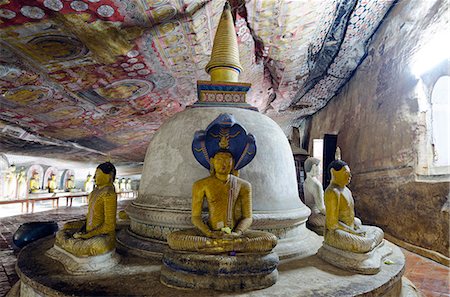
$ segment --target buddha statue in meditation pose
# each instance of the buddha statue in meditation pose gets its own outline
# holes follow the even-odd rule
[[[32,173],[32,177],[31,177],[29,185],[29,189],[30,193],[35,193],[39,192],[40,188],[40,184],[39,173],[35,171],[35,172]]]
[[[88,203],[88,212],[85,220],[80,221],[70,222],[64,225],[63,229],[56,234],[56,238],[55,245],[69,253],[79,257],[83,257],[100,255],[112,250],[115,248],[115,233],[116,221],[117,199],[113,184],[116,172],[114,165],[108,162],[99,165],[96,170],[94,178],[96,186],[93,191],[89,194]]]
[[[75,180],[74,175],[70,175],[68,179],[67,178],[66,187],[67,191],[69,191],[69,192],[74,190],[75,188]]]
[[[360,220],[355,217],[354,208],[354,202],[351,191],[347,187],[351,179],[351,174],[349,166],[343,160],[337,159],[330,163],[328,169],[331,174],[331,181],[325,192],[326,223],[325,226],[324,242],[328,245],[337,249],[357,253],[366,253],[371,251],[383,241],[384,233],[379,227],[362,225]]]
[[[322,185],[317,178],[319,174],[319,170],[318,166],[320,162],[320,160],[316,158],[310,157],[305,160],[304,166],[306,173],[306,178],[304,182],[303,187],[305,199],[305,203],[311,210],[311,214],[308,219],[307,225],[313,230],[323,236],[323,231],[325,224],[325,216],[324,193]]]
[[[199,131],[200,135],[196,134],[193,145],[194,155],[201,164],[210,169],[210,176],[199,180],[193,184],[192,193],[192,223],[197,228],[178,231],[169,234],[167,240],[170,248],[174,250],[193,251],[202,253],[215,254],[230,252],[270,252],[275,246],[277,242],[276,236],[268,232],[248,230],[252,223],[252,191],[250,183],[236,176],[237,170],[250,162],[256,152],[253,136],[242,133],[243,128],[238,125],[234,127],[236,131],[230,131],[235,119],[226,114],[222,114],[208,127],[207,131]],[[208,206],[208,219],[205,223],[202,218],[202,206],[205,200]],[[253,144],[254,150],[245,151],[246,140],[249,144],[247,150]],[[236,151],[239,151],[245,155],[236,159]],[[241,140],[237,139],[238,134],[249,138]],[[206,143],[201,139],[206,137]],[[243,148],[234,148],[241,145]],[[246,159],[247,155],[252,157]]]
[[[48,192],[50,193],[54,193],[57,188],[56,176],[55,174],[51,174],[51,176],[48,180],[48,186],[47,184]]]

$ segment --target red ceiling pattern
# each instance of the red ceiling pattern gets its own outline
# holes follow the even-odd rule
[[[203,68],[208,63],[215,29],[225,1],[173,0],[42,0],[36,1],[2,0],[0,6],[0,119],[3,129],[0,136],[7,152],[19,145],[25,154],[28,147],[22,141],[69,148],[65,157],[89,159],[108,154],[114,159],[125,161],[143,161],[149,140],[163,122],[196,101],[196,80],[209,80]],[[231,2],[236,19],[236,27],[243,70],[240,81],[253,83],[247,102],[272,115],[287,114],[294,119],[312,113],[323,106],[347,80],[364,56],[364,47],[393,2],[386,0],[321,1],[237,0]],[[335,29],[341,2],[351,2],[342,39],[335,42],[339,45],[325,72],[311,85],[311,68],[321,64],[320,50],[327,46],[336,46],[330,38]],[[5,127],[21,128],[24,133],[16,132]]]

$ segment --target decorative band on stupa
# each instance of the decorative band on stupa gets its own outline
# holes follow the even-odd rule
[[[238,44],[230,5],[226,1],[216,32],[210,62],[206,65],[205,70],[211,77],[211,81],[197,81],[197,89],[198,101],[191,107],[215,107],[219,106],[243,108],[257,110],[257,109],[246,102],[246,95],[252,85],[249,83],[242,83],[238,80],[242,67],[239,60],[239,55]]]

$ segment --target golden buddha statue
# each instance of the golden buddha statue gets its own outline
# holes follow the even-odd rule
[[[70,175],[68,179],[67,178],[66,187],[67,191],[69,191],[69,192],[74,190],[75,188],[75,180],[74,175]]]
[[[114,250],[115,246],[115,232],[116,222],[117,196],[114,189],[113,182],[116,172],[114,165],[108,162],[99,165],[96,170],[94,178],[96,186],[89,196],[88,210],[86,220],[71,222],[64,225],[63,229],[56,234],[55,246],[56,246],[78,257],[97,256],[108,252]]]
[[[35,172],[32,173],[32,177],[31,177],[29,185],[29,189],[30,193],[36,193],[40,191],[40,182],[39,173],[35,171]]]
[[[341,250],[357,253],[366,253],[372,250],[382,242],[384,235],[383,231],[379,227],[362,225],[360,220],[355,217],[354,208],[354,201],[351,192],[347,187],[351,179],[351,174],[349,166],[343,160],[337,159],[328,165],[328,169],[331,173],[331,180],[330,184],[325,191],[325,201],[326,217],[324,242],[328,245]]]
[[[252,223],[252,195],[251,184],[237,176],[237,170],[249,163],[256,152],[253,136],[249,135],[255,149],[253,153],[249,153],[250,157],[246,161],[248,150],[243,156],[235,157],[232,152],[243,151],[238,149],[230,149],[229,142],[234,141],[236,146],[246,146],[247,135],[244,129],[234,122],[234,118],[227,114],[222,114],[209,126],[207,132],[199,131],[209,135],[213,138],[221,138],[210,144],[203,145],[205,152],[194,149],[194,155],[201,164],[210,168],[210,176],[197,181],[193,184],[192,193],[192,223],[197,228],[178,231],[169,234],[167,240],[170,248],[174,250],[191,251],[213,254],[229,252],[244,252],[248,253],[263,252],[270,252],[275,246],[277,242],[276,236],[268,232],[248,230]],[[202,207],[205,199],[208,206],[208,223],[204,222],[202,218]],[[199,159],[210,153],[212,154],[206,166],[204,159]],[[234,131],[222,125],[230,125],[239,127]],[[244,158],[244,163],[240,163],[241,167],[236,166],[236,158],[239,162]],[[238,134],[245,138],[238,140]],[[219,133],[215,134],[215,128],[219,129]]]
[[[48,192],[50,193],[54,193],[57,188],[56,176],[55,174],[51,174],[51,176],[48,180],[48,186],[47,184]]]

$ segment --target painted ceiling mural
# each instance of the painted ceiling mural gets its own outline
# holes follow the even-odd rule
[[[202,1],[195,0],[0,0],[0,144],[4,152],[36,153],[80,160],[91,160],[108,155],[119,161],[143,161],[149,141],[163,122],[196,101],[196,81],[210,79],[203,69],[209,60],[216,27],[224,4],[223,0]],[[395,0],[231,0],[243,69],[240,81],[253,84],[247,101],[271,117],[286,116],[294,120],[313,113],[325,105],[348,79],[365,56],[367,43]]]

